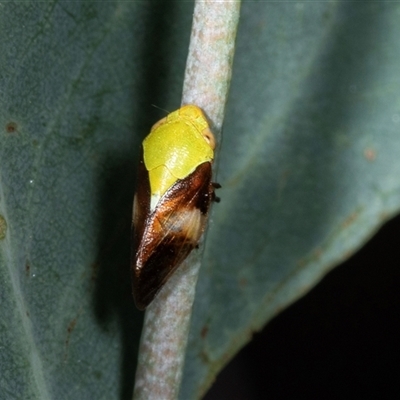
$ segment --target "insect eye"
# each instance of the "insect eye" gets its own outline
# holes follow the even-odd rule
[[[211,131],[207,128],[202,132],[202,135],[203,137],[213,150],[215,149],[215,140],[214,136]]]

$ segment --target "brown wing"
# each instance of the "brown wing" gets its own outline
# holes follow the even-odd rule
[[[204,230],[210,203],[214,196],[214,187],[211,181],[211,164],[207,162],[202,164],[188,177],[175,183],[162,198],[153,213],[149,214],[150,193],[147,170],[139,171],[139,179],[143,179],[147,182],[137,192],[134,209],[134,242],[132,256],[132,266],[133,288],[135,303],[139,309],[143,309],[151,302],[168,278],[197,244]]]

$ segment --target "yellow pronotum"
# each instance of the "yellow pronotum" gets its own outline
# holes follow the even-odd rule
[[[154,209],[158,201],[173,184],[179,179],[183,179],[193,172],[202,163],[212,161],[214,156],[214,139],[205,116],[199,107],[192,105],[186,105],[176,111],[171,113],[166,117],[154,125],[150,133],[143,142],[144,157],[144,161],[146,168],[149,172],[149,177],[151,196],[151,209]]]

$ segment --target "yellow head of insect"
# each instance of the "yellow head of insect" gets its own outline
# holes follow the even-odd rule
[[[199,107],[192,105],[186,105],[168,115],[153,126],[150,133],[145,139],[143,143],[144,157],[145,166],[149,173],[150,188],[152,196],[152,208],[155,206],[159,199],[177,180],[181,180],[185,178],[190,174],[201,164],[205,162],[212,162],[214,156],[215,140],[213,135],[209,128],[207,120]]]

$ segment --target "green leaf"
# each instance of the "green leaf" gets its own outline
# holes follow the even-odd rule
[[[140,142],[150,126],[165,114],[151,105],[171,110],[179,106],[193,4],[182,2],[33,2],[5,3],[1,6],[0,29],[3,50],[0,59],[0,387],[3,399],[130,399],[142,316],[134,309],[129,280],[130,216]],[[400,199],[400,85],[399,5],[395,3],[283,3],[251,2],[243,4],[231,90],[219,158],[220,203],[214,206],[198,288],[180,398],[196,398],[207,389],[217,372],[269,319],[312,287],[327,271],[360,247],[387,218],[399,211]]]

